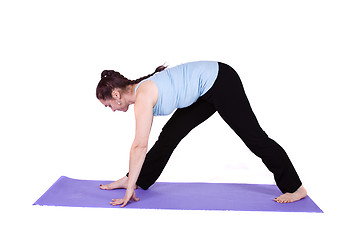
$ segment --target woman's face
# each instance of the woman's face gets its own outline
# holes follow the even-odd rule
[[[110,107],[114,112],[117,111],[121,111],[126,112],[128,110],[129,106],[129,104],[128,104],[122,99],[117,100],[113,98],[113,99],[106,100],[102,100],[101,98],[100,102],[106,107]]]

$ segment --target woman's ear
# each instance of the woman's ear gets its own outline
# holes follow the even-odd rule
[[[114,89],[112,92],[112,97],[117,100],[119,100],[121,97],[120,91],[118,89]]]

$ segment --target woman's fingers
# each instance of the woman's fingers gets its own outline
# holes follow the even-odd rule
[[[109,203],[114,206],[115,206],[123,204],[124,200],[125,199],[112,199],[112,202]]]
[[[128,201],[125,201],[123,204],[122,206],[121,204],[121,208],[125,207],[127,205]]]
[[[134,191],[132,195],[130,195],[131,193],[130,194],[126,194],[124,199],[112,199],[112,202],[109,203],[114,206],[121,205],[121,207],[125,207],[128,203],[131,200],[135,201],[139,201],[139,198],[136,198],[135,192]]]
[[[132,196],[132,199],[135,201],[139,201],[139,198],[136,198],[135,193],[135,191]]]
[[[125,198],[122,206],[121,205],[122,208],[125,207],[130,200],[130,198],[133,198],[131,197],[124,196],[127,198]]]
[[[125,207],[130,200],[130,199],[135,201],[139,201],[139,198],[136,198],[135,192],[133,192],[133,193],[129,198],[128,195],[126,195],[123,203],[121,207]]]

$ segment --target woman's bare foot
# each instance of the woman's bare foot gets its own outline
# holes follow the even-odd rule
[[[274,199],[274,201],[278,202],[279,203],[288,203],[297,201],[306,197],[307,196],[307,192],[305,188],[302,185],[298,190],[293,193],[286,193]]]
[[[128,179],[126,176],[116,181],[109,184],[105,185],[100,184],[100,188],[104,190],[108,190],[119,189],[126,189],[127,187]]]

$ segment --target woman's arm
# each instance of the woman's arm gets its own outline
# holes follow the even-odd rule
[[[130,153],[128,184],[128,188],[132,188],[135,189],[137,180],[142,166],[145,158],[148,147],[148,141],[150,133],[153,117],[153,106],[149,100],[146,95],[139,92],[136,100],[134,109],[136,122],[136,127],[135,138],[131,148]]]
[[[114,199],[111,205],[118,205],[122,204],[122,208],[132,199],[138,201],[135,195],[134,189],[136,188],[136,182],[140,173],[147,152],[148,146],[148,141],[151,129],[153,117],[153,107],[156,103],[158,94],[156,84],[150,81],[146,81],[139,88],[137,94],[134,108],[136,123],[136,127],[135,138],[130,151],[129,169],[128,182],[127,190],[124,199]]]

